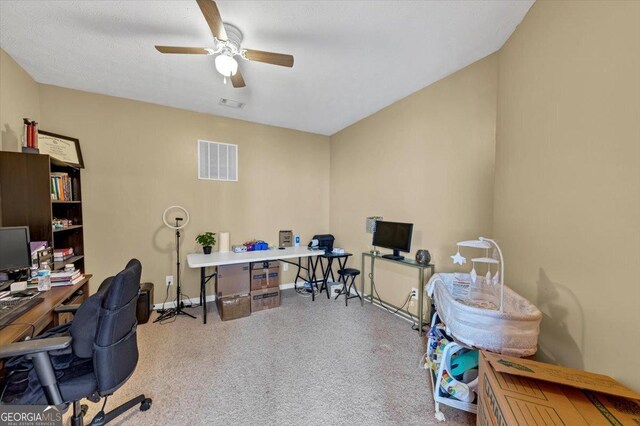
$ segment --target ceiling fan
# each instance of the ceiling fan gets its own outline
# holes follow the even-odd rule
[[[235,58],[239,57],[246,60],[266,63],[288,67],[292,67],[295,59],[291,55],[241,48],[242,34],[238,28],[223,22],[216,4],[214,0],[196,0],[199,7],[204,16],[213,36],[214,42],[214,48],[208,48],[163,46],[154,46],[158,51],[164,54],[185,54],[218,55],[215,59],[215,66],[217,71],[224,76],[224,83],[229,77],[234,88],[239,88],[247,86],[238,67],[238,63]]]

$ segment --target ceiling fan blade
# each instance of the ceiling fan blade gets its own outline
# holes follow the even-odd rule
[[[211,53],[205,48],[187,47],[167,46],[157,46],[156,44],[155,49],[164,54],[200,54],[207,55]]]
[[[235,75],[233,75],[230,77],[232,84],[234,88],[241,88],[246,86],[245,82],[241,73],[239,69],[238,69]]]
[[[198,5],[206,20],[209,26],[212,33],[218,40],[223,41],[227,41],[228,39],[226,31],[223,25],[223,22],[216,4],[214,0],[197,0]]]
[[[288,67],[293,67],[294,61],[294,57],[291,55],[269,52],[262,51],[258,50],[246,49],[245,52],[245,56],[248,60],[261,62],[276,65]]]

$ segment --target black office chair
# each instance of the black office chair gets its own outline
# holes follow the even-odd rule
[[[88,407],[78,402],[84,397],[96,403],[112,394],[125,383],[134,371],[138,360],[136,308],[142,267],[138,260],[132,259],[123,271],[103,281],[98,291],[79,306],[62,306],[58,312],[76,312],[72,322],[53,329],[34,339],[6,345],[0,347],[0,358],[11,358],[5,364],[7,379],[2,399],[4,403],[20,405],[44,404],[61,406],[65,409],[73,402],[72,426],[81,426]],[[152,400],[141,395],[105,414],[104,408],[91,420],[92,425],[105,424],[140,403],[140,410],[145,411],[151,407]]]

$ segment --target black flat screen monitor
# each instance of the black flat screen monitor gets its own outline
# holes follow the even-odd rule
[[[0,271],[5,271],[23,269],[31,267],[31,259],[30,246],[29,231],[28,227],[0,227]]]
[[[373,239],[372,246],[386,248],[393,250],[393,255],[385,255],[384,257],[397,260],[402,260],[404,256],[400,256],[399,252],[410,252],[412,236],[413,224],[407,223],[390,222],[382,221],[377,221],[375,231],[373,235]]]

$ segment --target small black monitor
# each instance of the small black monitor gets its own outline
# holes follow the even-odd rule
[[[372,245],[378,247],[387,248],[393,250],[393,255],[385,255],[384,257],[396,260],[401,260],[404,256],[400,256],[399,252],[410,252],[412,236],[413,224],[395,222],[377,221],[376,224]]]
[[[0,227],[0,271],[18,270],[31,267],[31,257],[29,231],[28,227]]]

